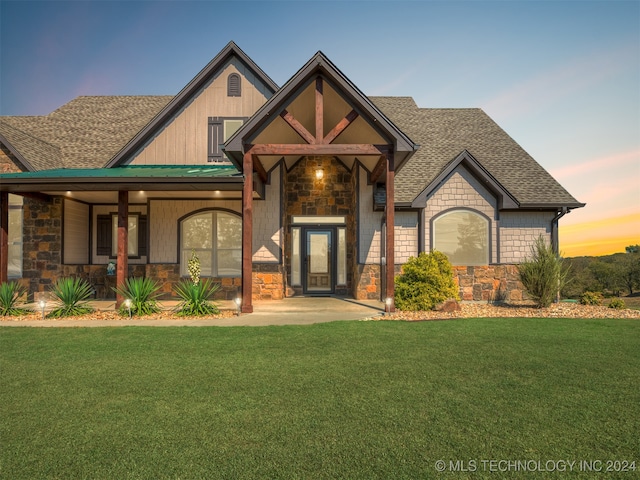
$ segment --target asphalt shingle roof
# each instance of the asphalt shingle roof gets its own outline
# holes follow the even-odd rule
[[[37,139],[34,143],[47,144],[57,149],[48,151],[44,159],[25,147],[27,142],[13,143],[12,139],[16,135],[6,135],[5,127],[0,124],[0,131],[12,144],[36,169],[69,168],[101,168],[174,97],[170,96],[82,96],[71,101],[48,115],[39,117],[0,117],[1,122]]]
[[[567,191],[488,116],[480,109],[437,109],[419,108],[411,97],[370,97],[371,101],[401,130],[420,147],[396,176],[395,198],[397,202],[410,203],[465,149],[522,205],[581,206]],[[36,117],[0,117],[0,132],[36,170],[63,168],[102,168],[144,127],[152,120],[173,97],[169,96],[83,96],[75,99],[46,116]]]
[[[534,205],[582,206],[559,183],[481,109],[473,108],[464,109],[418,108],[411,97],[370,97],[375,105],[383,112],[420,147],[396,177],[395,198],[396,202],[410,202],[422,192],[450,162],[466,149],[517,201],[521,206]]]

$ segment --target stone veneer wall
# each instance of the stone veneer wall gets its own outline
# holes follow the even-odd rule
[[[519,279],[517,265],[490,265],[488,266],[453,266],[454,278],[459,288],[459,293],[461,301],[501,301],[510,302],[526,300],[527,298],[522,285]]]
[[[284,235],[285,239],[285,267],[287,272],[291,272],[291,216],[296,215],[313,215],[346,216],[347,252],[347,285],[336,289],[336,294],[346,294],[350,292],[353,279],[353,270],[355,262],[355,204],[355,189],[356,181],[355,176],[344,165],[330,157],[310,156],[302,159],[289,171],[285,173],[283,189],[285,201]],[[290,286],[290,277],[285,278],[288,294],[301,294],[303,289],[299,286]],[[324,174],[321,180],[316,180],[315,173],[318,166],[322,167]]]

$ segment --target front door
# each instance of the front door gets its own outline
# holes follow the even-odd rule
[[[306,228],[304,235],[303,250],[304,266],[303,277],[304,281],[303,288],[305,294],[329,294],[334,292],[335,281],[334,268],[335,263],[334,258],[334,254],[335,250],[334,245],[335,238],[334,229],[328,228]]]

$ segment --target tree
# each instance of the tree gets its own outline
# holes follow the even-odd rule
[[[634,254],[640,253],[640,245],[636,244],[637,245],[633,245],[625,247],[625,249],[626,253],[630,253]]]
[[[634,291],[634,288],[640,286],[640,254],[636,252],[637,253],[629,253],[625,254],[621,262],[621,270],[619,275],[624,286],[629,291],[629,295],[633,295]]]

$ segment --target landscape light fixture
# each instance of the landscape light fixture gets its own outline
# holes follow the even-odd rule
[[[131,299],[125,299],[124,304],[125,308],[127,308],[129,316],[130,319],[132,317],[131,308]]]
[[[40,300],[39,305],[41,309],[42,315],[42,316],[43,321],[45,317],[45,313],[46,301],[44,300]]]
[[[239,316],[240,314],[242,300],[241,297],[237,297],[235,298],[236,310],[236,315]]]
[[[391,312],[392,299],[391,297],[387,297],[385,301],[385,314],[390,316]]]

